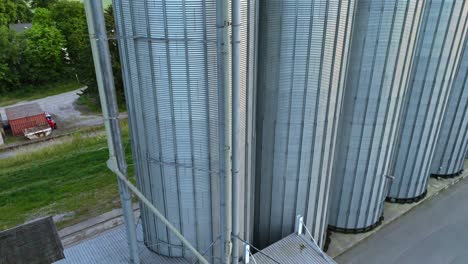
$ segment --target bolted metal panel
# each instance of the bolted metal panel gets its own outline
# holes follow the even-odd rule
[[[435,175],[453,175],[458,173],[463,170],[465,157],[468,146],[468,58],[468,39],[466,36],[462,54],[448,100],[440,132],[431,167],[431,173]]]
[[[468,2],[455,0],[427,0],[425,4],[423,20],[421,27],[417,50],[403,116],[399,142],[395,155],[394,173],[395,179],[391,186],[388,196],[395,199],[412,199],[421,197],[425,194],[432,160],[447,101],[453,82],[463,46],[467,28]]]
[[[319,244],[323,246],[326,227],[330,180],[338,122],[343,92],[354,10],[355,0],[306,0],[261,0],[260,7],[259,63],[257,113],[257,134],[256,201],[254,239],[255,245],[262,248],[292,233],[296,214],[304,215],[306,224]]]
[[[330,208],[329,226],[344,231],[364,231],[378,224],[383,212],[383,205],[390,164],[390,158],[396,138],[398,124],[408,80],[416,44],[418,30],[421,18],[423,1],[391,0],[387,1],[375,0],[359,0],[357,6],[345,96],[340,123],[340,140],[337,151],[337,157],[334,167],[333,201]]]
[[[217,0],[176,1],[172,0],[149,0],[133,1],[113,0],[120,49],[132,143],[132,149],[137,183],[140,190],[191,243],[213,263],[220,262],[223,244],[220,240],[222,229],[222,183],[224,176],[224,158],[223,149],[224,125],[227,121],[220,113],[223,97],[219,88],[218,77],[217,34],[216,17]],[[255,22],[255,1],[242,0],[241,5],[241,52],[240,109],[234,109],[240,113],[240,176],[241,186],[251,182],[252,164],[245,163],[254,152],[249,149],[252,140],[253,104],[254,64],[249,62],[255,59]],[[190,257],[189,251],[184,248],[179,240],[148,210],[142,205],[141,219],[146,246],[159,254],[176,257]],[[247,200],[242,202],[240,217],[251,217],[243,211],[250,210],[251,202]],[[250,236],[249,232],[244,233],[243,222],[250,222],[244,219],[241,223],[241,233]],[[245,191],[242,187],[241,198]]]

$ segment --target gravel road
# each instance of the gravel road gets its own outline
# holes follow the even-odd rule
[[[0,115],[5,119],[5,108],[20,105],[31,103],[38,103],[45,112],[49,112],[54,118],[58,125],[58,129],[55,133],[71,132],[79,128],[103,124],[103,116],[92,113],[88,114],[84,111],[79,111],[78,107],[75,103],[79,97],[78,93],[85,88],[81,88],[76,90],[56,95],[30,101],[19,102],[19,103],[5,107],[0,107]],[[14,156],[20,153],[28,152],[50,146],[55,144],[59,144],[70,139],[66,136],[65,138],[53,139],[46,141],[37,141],[36,143],[3,151],[0,151],[0,159]],[[121,113],[120,118],[127,118],[127,113]]]
[[[34,100],[21,102],[7,107],[15,106],[30,103],[38,103],[45,112],[49,112],[57,121],[59,129],[67,129],[77,127],[97,125],[103,122],[102,116],[94,114],[84,114],[77,109],[75,102],[79,96],[78,94],[83,88],[56,95]],[[0,113],[2,118],[6,118],[5,113],[5,107],[0,107]]]

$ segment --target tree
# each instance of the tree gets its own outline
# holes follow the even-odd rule
[[[117,40],[114,38],[109,40],[109,46],[111,57],[113,70],[114,80],[118,100],[121,105],[125,104],[125,95],[122,74],[118,44]],[[104,10],[105,19],[107,34],[109,38],[115,36],[115,24],[112,5],[110,5]]]
[[[62,49],[65,43],[63,36],[57,28],[53,26],[45,26],[40,24],[34,25],[24,33],[25,41],[25,46],[23,53],[24,65],[21,65],[26,72],[23,75],[23,81],[27,83],[36,84],[43,83],[51,81],[55,81],[61,77],[60,75],[63,70],[63,61],[64,55]]]
[[[92,55],[91,50],[84,7],[83,3],[76,1],[59,1],[51,7],[51,15],[56,24],[57,28],[61,31],[64,36],[67,43],[66,45],[72,64],[77,64],[81,66],[83,62],[87,62]]]
[[[17,89],[20,85],[20,75],[19,71],[20,67],[22,45],[21,40],[18,36],[14,31],[10,30],[5,26],[0,26],[0,94]]]
[[[0,25],[7,26],[11,23],[15,23],[22,22],[20,23],[30,22],[32,17],[32,13],[28,6],[26,2],[22,0],[0,0]]]
[[[57,27],[63,34],[66,40],[66,46],[70,59],[70,66],[73,72],[77,74],[80,81],[82,83],[88,87],[84,92],[84,96],[86,96],[97,104],[99,104],[98,92],[95,74],[92,54],[86,19],[84,7],[83,3],[76,1],[59,1],[51,7],[52,16],[57,25]]]
[[[16,6],[16,16],[13,21],[10,22],[15,23],[24,23],[31,22],[33,15],[33,14],[30,8],[26,2],[27,1],[21,0],[12,0],[12,2],[14,2]],[[7,0],[2,0],[5,1]]]
[[[71,65],[79,77],[80,81],[89,87],[83,94],[95,103],[99,104],[98,92],[88,30],[85,14],[84,6],[81,2],[64,1],[60,1],[50,7],[53,19],[56,23],[58,28],[64,35],[67,43],[66,45],[71,61]],[[115,84],[118,96],[118,99],[121,104],[125,102],[119,56],[119,53],[116,40],[110,40],[109,44],[111,55]],[[114,19],[112,10],[112,6],[108,6],[105,10],[105,18],[109,37],[114,35]]]
[[[52,15],[51,11],[45,8],[37,8],[35,11],[35,13],[33,19],[33,24],[35,25],[39,25],[49,27],[55,27],[56,25],[56,23],[53,18]]]
[[[48,8],[52,6],[54,4],[58,2],[58,0],[31,0],[31,2],[30,3],[32,8]]]

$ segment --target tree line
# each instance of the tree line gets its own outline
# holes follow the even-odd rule
[[[99,104],[96,80],[84,7],[80,1],[52,0],[33,0],[29,2],[22,0],[0,0],[0,94],[19,91],[32,88],[43,87],[50,83],[69,80],[77,81],[88,87],[82,96],[89,98],[93,104]],[[124,97],[118,49],[116,41],[110,39],[110,47],[117,91],[120,103],[124,103]],[[110,36],[114,31],[114,19],[111,5],[105,9],[105,18]],[[9,29],[9,24],[16,23],[27,23],[32,21],[32,26],[21,33]]]

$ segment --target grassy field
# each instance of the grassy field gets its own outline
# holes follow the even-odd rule
[[[23,89],[17,92],[12,92],[0,95],[0,107],[14,104],[23,101],[27,101],[41,98],[62,93],[74,90],[79,88],[83,86],[75,81],[70,81],[68,82],[60,82],[46,85],[43,87],[34,87]]]
[[[57,223],[58,227],[62,228],[101,214],[115,208],[120,207],[116,177],[107,168],[105,164],[108,157],[108,150],[105,136],[97,135],[75,134],[70,141],[33,152],[6,159],[0,161],[0,231],[42,216],[64,214],[69,215],[62,221]],[[130,148],[127,129],[124,129],[124,136],[127,158],[130,159]],[[129,161],[129,173],[132,174],[133,167]]]

